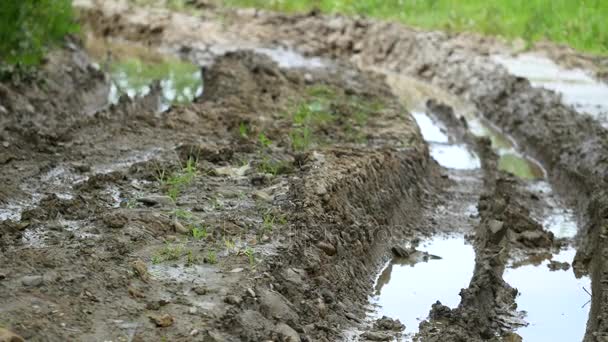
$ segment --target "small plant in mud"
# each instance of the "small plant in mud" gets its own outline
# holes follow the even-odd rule
[[[258,135],[258,141],[263,148],[269,148],[272,143],[272,142],[263,132]]]
[[[239,125],[239,136],[245,139],[246,139],[249,137],[250,129],[248,124],[244,122],[241,122]]]
[[[258,163],[257,168],[258,172],[270,174],[274,176],[287,171],[289,167],[285,161],[276,160],[272,158],[269,147],[271,146],[272,142],[264,133],[260,133],[258,137],[258,141],[262,148],[259,152],[259,156],[261,160]]]
[[[202,226],[195,225],[191,227],[191,232],[192,236],[195,240],[199,240],[204,239],[207,237],[207,231],[206,227]]]
[[[229,252],[234,250],[236,247],[236,243],[232,240],[228,238],[224,238],[224,243],[226,248]]]
[[[172,245],[167,243],[164,247],[157,252],[152,258],[152,261],[155,265],[166,261],[170,261],[179,260],[183,253],[183,247],[180,245]]]
[[[257,167],[257,170],[262,173],[266,173],[275,176],[285,169],[285,162],[281,161],[272,160],[271,157],[267,155],[263,155],[262,158]]]
[[[247,247],[244,252],[244,253],[248,258],[249,263],[252,268],[255,266],[255,252],[251,247]]]
[[[177,201],[177,199],[185,187],[193,182],[198,173],[197,168],[197,161],[192,158],[189,158],[186,164],[181,171],[175,173],[168,177],[164,169],[157,169],[157,179],[163,186],[167,188],[167,194],[173,201]]]
[[[194,265],[198,263],[198,258],[193,254],[192,250],[188,250],[187,254],[186,265],[186,266],[190,266]]]
[[[179,209],[175,209],[172,213],[175,218],[183,220],[190,220],[195,216],[189,211],[184,209],[178,208]]]
[[[205,262],[209,264],[216,264],[217,262],[218,261],[216,252],[212,250],[209,250],[206,255],[205,258]]]

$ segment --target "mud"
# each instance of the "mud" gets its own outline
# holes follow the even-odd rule
[[[471,36],[418,31],[391,23],[310,14],[288,15],[250,10],[209,9],[195,14],[133,6],[125,2],[76,0],[83,22],[96,38],[114,45],[88,44],[91,60],[76,39],[52,54],[38,76],[45,84],[15,78],[0,83],[2,119],[0,218],[0,324],[0,336],[17,334],[28,340],[192,340],[307,341],[416,339],[421,340],[516,340],[544,332],[522,327],[543,313],[526,305],[532,291],[513,274],[528,267],[551,267],[562,275],[591,276],[593,294],[585,340],[600,340],[606,333],[606,297],[603,229],[606,225],[607,137],[602,123],[578,113],[557,94],[510,74],[490,56],[510,53],[508,48]],[[476,257],[460,266],[474,271],[462,289],[447,289],[448,300],[435,291],[402,318],[381,301],[370,318],[370,295],[390,289],[401,267],[415,269],[442,263],[425,254],[420,246],[406,261],[393,259],[392,247],[414,246],[446,233],[472,245]],[[140,95],[112,100],[112,72],[103,63],[108,50],[115,56],[157,61],[182,59],[202,68],[203,90],[188,92],[187,104],[168,101],[160,114],[158,104],[166,94],[152,82]],[[573,65],[589,68],[594,61],[572,54]],[[577,331],[583,330],[585,312],[572,312]],[[137,51],[135,57],[116,45],[123,43]],[[453,150],[467,154],[468,163],[454,157]],[[416,284],[427,271],[405,281]],[[570,286],[559,295],[573,293]]]

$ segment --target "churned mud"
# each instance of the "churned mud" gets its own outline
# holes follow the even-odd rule
[[[52,53],[41,70],[26,80],[15,73],[0,84],[0,341],[329,341],[340,340],[375,341],[406,340],[429,341],[602,341],[608,334],[605,248],[608,173],[605,90],[590,59],[555,48],[546,48],[548,56],[567,56],[557,63],[539,55],[515,55],[510,47],[488,38],[418,31],[395,24],[311,13],[292,15],[204,6],[175,12],[165,8],[136,6],[126,1],[74,1],[87,34]]]

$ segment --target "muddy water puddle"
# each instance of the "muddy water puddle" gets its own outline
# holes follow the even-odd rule
[[[586,292],[591,290],[589,277],[576,278],[572,268],[552,270],[548,267],[550,260],[545,260],[538,265],[527,265],[514,268],[509,268],[505,271],[504,278],[511,286],[517,288],[519,292],[517,299],[518,310],[524,311],[524,320],[529,324],[517,330],[518,334],[522,336],[524,341],[582,341],[584,334],[590,307],[590,295]],[[571,264],[577,251],[571,247],[552,256],[551,260]]]
[[[552,90],[562,95],[562,100],[565,104],[573,106],[579,112],[588,114],[600,121],[604,127],[608,127],[608,85],[596,80],[583,70],[579,69],[566,69],[559,66],[551,60],[547,58],[530,54],[523,54],[516,57],[504,56],[493,56],[494,61],[502,65],[511,73],[518,76],[527,78],[534,86]]]
[[[450,144],[448,137],[444,132],[444,129],[431,119],[426,113],[420,112],[414,112],[413,116],[420,128],[422,136],[429,144],[430,154],[441,166],[452,169],[461,170],[470,170],[480,168],[481,164],[477,155],[464,144]]]
[[[86,43],[87,52],[98,61],[101,68],[110,75],[110,90],[108,96],[108,103],[116,104],[123,94],[131,98],[147,96],[152,90],[152,84],[156,81],[160,82],[161,95],[158,108],[161,112],[166,110],[173,104],[186,103],[191,102],[202,94],[203,90],[201,67],[168,55],[147,48],[124,42],[99,39],[89,34]]]
[[[387,264],[376,281],[372,303],[380,307],[379,311],[380,316],[385,315],[398,319],[406,326],[406,332],[410,334],[417,331],[419,323],[427,317],[432,304],[438,300],[445,305],[456,307],[460,301],[459,291],[467,287],[473,273],[475,254],[473,247],[465,242],[463,236],[454,236],[452,237],[436,237],[430,240],[423,242],[416,248],[417,252],[409,258],[405,259],[396,258]]]

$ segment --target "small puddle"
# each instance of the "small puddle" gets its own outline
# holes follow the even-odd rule
[[[460,302],[460,290],[467,287],[472,277],[474,268],[475,254],[473,247],[465,242],[464,237],[436,237],[431,240],[422,243],[416,250],[440,257],[440,259],[429,258],[428,260],[412,260],[413,257],[406,259],[395,259],[388,263],[379,276],[374,287],[374,295],[371,302],[379,307],[376,313],[380,316],[384,315],[398,319],[406,326],[406,332],[410,334],[417,332],[420,322],[427,318],[432,304],[439,300],[443,304],[455,308]]]
[[[447,168],[461,170],[471,170],[480,168],[481,164],[478,156],[465,145],[461,144],[448,144],[449,139],[442,128],[424,112],[414,112],[413,116],[421,131],[423,138],[429,143],[430,153],[433,158],[442,166]]]
[[[325,67],[328,63],[317,57],[306,57],[293,50],[282,48],[256,48],[254,51],[268,56],[282,68],[293,68],[316,69]]]
[[[543,167],[535,160],[520,153],[515,142],[507,135],[501,132],[500,130],[484,120],[474,117],[467,119],[471,133],[480,137],[488,137],[491,141],[493,149],[499,155],[498,168],[503,171],[509,172],[523,180],[536,180],[546,178],[546,173]]]
[[[517,300],[518,310],[526,311],[524,320],[530,324],[515,331],[523,337],[523,341],[581,341],[584,335],[590,307],[590,295],[585,291],[591,291],[589,277],[576,278],[572,269],[551,271],[548,266],[550,260],[545,260],[539,266],[527,265],[516,268],[507,268],[503,278],[512,286],[518,289],[519,293]],[[570,248],[552,256],[552,260],[571,263],[576,253],[576,249]]]
[[[473,151],[469,150],[467,146],[462,144],[454,145],[430,144],[430,154],[441,166],[452,169],[461,170],[471,170],[480,168],[481,164],[479,159]]]
[[[116,104],[121,95],[125,94],[131,98],[142,97],[150,93],[153,81],[160,81],[162,93],[158,110],[162,112],[168,109],[173,104],[186,103],[191,102],[202,94],[203,90],[201,68],[195,65],[161,53],[143,47],[116,41],[109,41],[97,38],[89,34],[86,43],[86,50],[94,58],[98,60],[103,70],[109,73],[111,80],[111,87],[108,96],[109,103]]]
[[[504,56],[501,55],[493,56],[493,60],[503,66],[512,74],[521,77],[525,77],[536,87],[540,87],[554,91],[562,95],[562,100],[565,104],[570,105],[580,112],[588,114],[601,122],[604,127],[608,127],[608,85],[596,80],[584,71],[580,69],[566,69],[559,66],[551,60],[547,58],[530,54],[523,54],[516,57]]]

